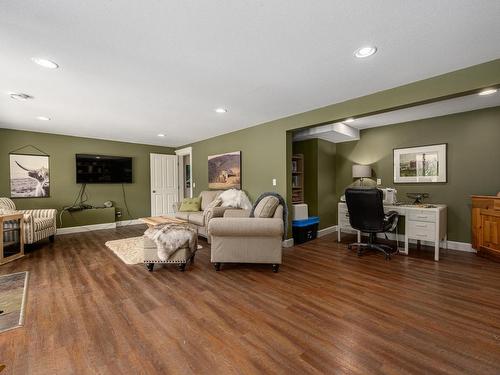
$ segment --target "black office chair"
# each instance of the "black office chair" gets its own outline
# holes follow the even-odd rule
[[[362,248],[373,249],[384,252],[386,261],[393,254],[397,252],[397,248],[395,249],[388,245],[376,243],[376,234],[392,231],[396,228],[398,221],[398,213],[394,211],[384,213],[383,202],[383,192],[376,188],[348,188],[345,192],[345,197],[349,214],[349,219],[351,227],[355,229],[369,234],[369,238],[367,243],[353,243],[348,246],[349,250],[355,245],[358,249],[358,256],[362,256]]]

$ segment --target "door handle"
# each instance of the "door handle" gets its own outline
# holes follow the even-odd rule
[[[153,190],[152,193],[156,193],[156,190]]]

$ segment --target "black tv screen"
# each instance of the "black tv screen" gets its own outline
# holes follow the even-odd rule
[[[132,183],[132,158],[128,157],[82,154],[76,154],[76,177],[77,183]]]

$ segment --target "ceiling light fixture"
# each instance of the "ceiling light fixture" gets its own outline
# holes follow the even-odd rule
[[[31,60],[35,63],[45,68],[52,69],[56,69],[60,66],[58,64],[50,60],[42,58],[37,57],[33,57]]]
[[[344,121],[345,123],[349,123],[354,122],[354,118],[349,118]]]
[[[44,116],[37,116],[36,119],[43,121],[50,121],[51,119],[51,118]]]
[[[159,133],[161,134],[156,135],[159,137],[165,137],[165,134]]]
[[[480,96],[490,95],[496,93],[498,90],[495,88],[491,88],[489,89],[485,89],[480,92],[479,93]]]
[[[215,109],[215,112],[218,113],[227,113],[228,111],[227,109],[223,108],[219,108]]]
[[[354,55],[358,58],[365,58],[371,56],[377,52],[377,47],[373,46],[366,46],[358,49],[354,52]]]
[[[9,93],[11,98],[17,100],[25,101],[29,99],[34,99],[34,97],[30,95],[23,93]]]

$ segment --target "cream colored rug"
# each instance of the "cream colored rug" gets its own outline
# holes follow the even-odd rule
[[[0,332],[1,332],[20,327],[24,324],[24,319],[25,303],[27,290],[28,276],[28,271],[0,276]]]
[[[108,248],[114,252],[123,262],[130,265],[143,263],[144,257],[142,246],[142,236],[138,237],[135,237],[123,239],[108,241],[105,244]],[[198,244],[198,250],[202,248],[202,246]]]

